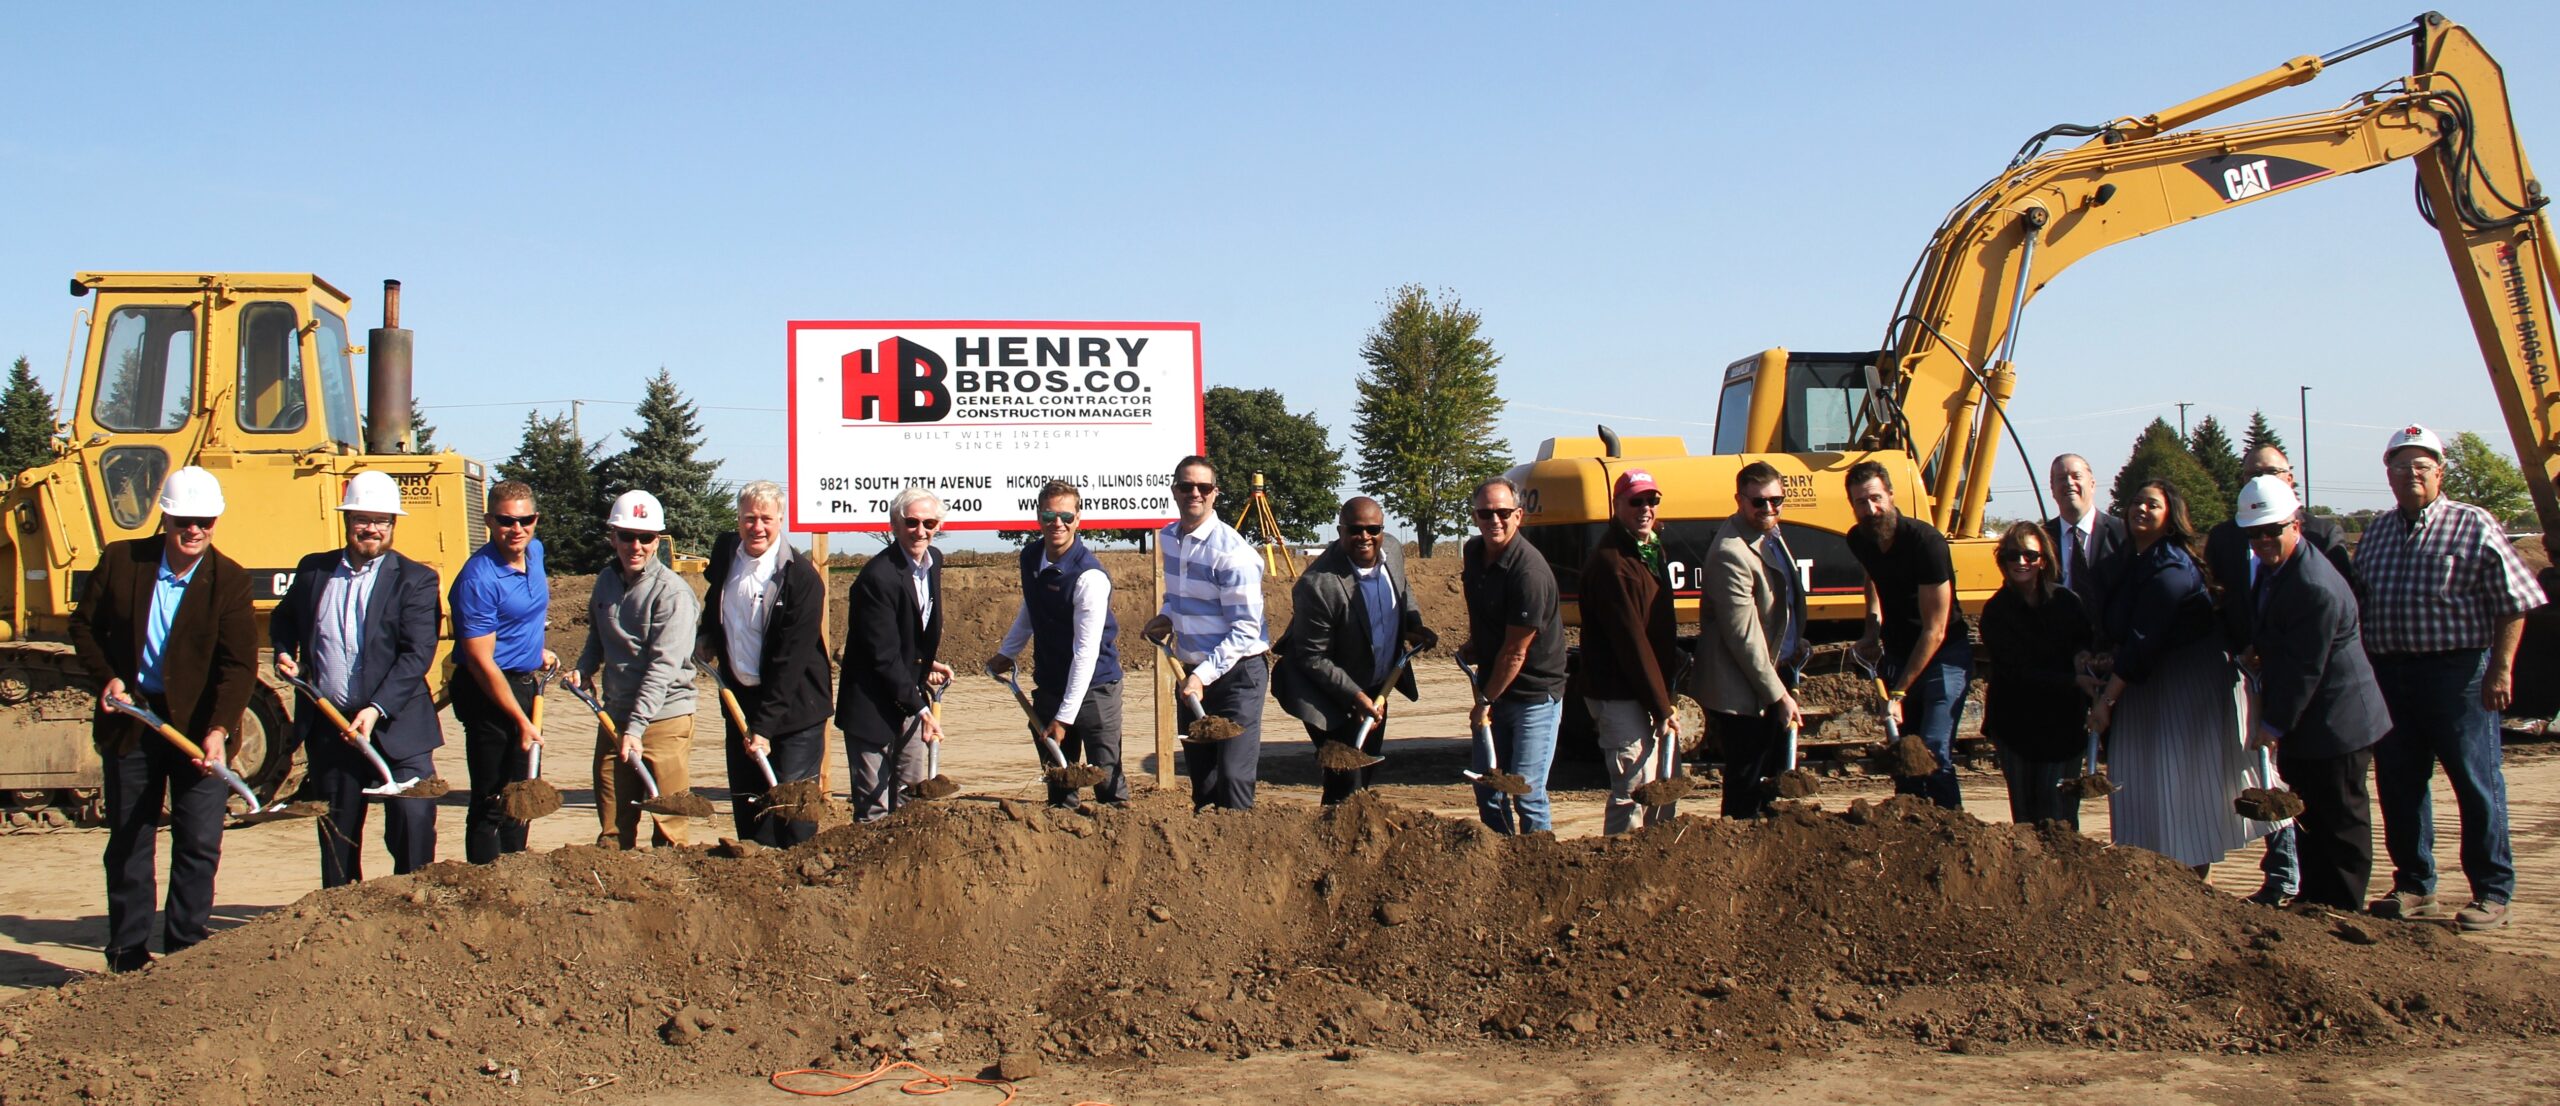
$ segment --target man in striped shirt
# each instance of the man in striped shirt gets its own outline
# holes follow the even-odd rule
[[[2525,614],[2546,599],[2489,512],[2442,496],[2444,446],[2434,432],[2414,425],[2393,434],[2386,447],[2387,476],[2398,508],[2374,519],[2356,549],[2355,567],[2364,584],[2361,612],[2365,642],[2393,727],[2375,749],[2376,788],[2384,818],[2385,843],[2395,869],[2392,894],[2371,904],[2376,915],[2410,918],[2441,916],[2436,900],[2430,780],[2436,762],[2442,761],[2461,814],[2461,863],[2470,886],[2471,902],[2454,916],[2466,931],[2506,925],[2514,884],[2501,757],[2499,714],[2512,699],[2511,669]]]
[[[1171,487],[1179,520],[1159,533],[1165,582],[1161,609],[1141,631],[1152,641],[1163,642],[1170,634],[1172,650],[1189,670],[1178,689],[1181,700],[1234,722],[1241,733],[1225,741],[1188,744],[1184,753],[1192,772],[1194,808],[1250,809],[1254,805],[1260,740],[1259,725],[1269,679],[1259,553],[1214,511],[1218,489],[1216,471],[1205,457],[1193,455],[1178,463]]]

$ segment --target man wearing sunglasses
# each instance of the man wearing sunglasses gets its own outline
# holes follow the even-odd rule
[[[549,593],[542,542],[534,536],[540,517],[533,488],[512,479],[490,486],[484,518],[490,538],[458,570],[448,596],[456,646],[456,672],[449,689],[455,716],[463,731],[471,793],[465,819],[465,849],[468,862],[482,865],[526,847],[529,825],[504,817],[501,796],[504,785],[527,777],[531,752],[542,739],[529,714],[541,671],[557,666],[557,657],[545,647]]]
[[[1241,733],[1225,741],[1189,744],[1183,753],[1192,773],[1194,808],[1251,809],[1257,785],[1261,714],[1269,683],[1268,644],[1263,623],[1262,562],[1254,547],[1214,513],[1218,490],[1216,470],[1206,458],[1195,455],[1178,462],[1170,490],[1179,518],[1160,533],[1165,589],[1161,609],[1141,631],[1151,641],[1171,640],[1173,652],[1190,670],[1178,689],[1180,697],[1236,724]]]
[[[1514,825],[1503,794],[1481,784],[1474,788],[1481,821],[1501,833],[1525,833],[1552,830],[1546,781],[1554,756],[1566,676],[1566,650],[1556,582],[1544,556],[1521,537],[1523,521],[1517,486],[1499,476],[1478,486],[1470,498],[1479,536],[1464,543],[1461,579],[1470,632],[1461,656],[1478,668],[1478,703],[1471,712],[1471,732],[1491,731],[1503,771],[1523,776],[1531,790],[1515,800],[1522,824]],[[1472,767],[1481,772],[1494,767],[1482,761],[1480,748]]]
[[[943,555],[931,547],[944,519],[944,505],[932,492],[907,487],[890,504],[890,546],[868,560],[849,591],[846,639],[842,654],[835,719],[847,742],[851,800],[856,818],[867,823],[885,817],[905,801],[905,785],[927,779],[927,744],[942,740],[942,730],[930,707],[929,688],[947,683],[953,671],[937,659],[944,618],[940,577]]]
[[[600,826],[598,847],[630,849],[638,846],[638,826],[644,812],[652,823],[652,846],[688,845],[690,818],[642,811],[635,801],[646,798],[646,788],[630,763],[635,757],[646,765],[662,796],[690,790],[689,767],[696,700],[695,651],[701,605],[688,585],[656,556],[666,527],[662,505],[652,493],[634,489],[616,498],[606,522],[613,559],[598,575],[590,600],[589,631],[579,660],[566,678],[581,686],[591,686],[614,724],[611,736],[600,725],[593,774]]]
[[[368,812],[364,789],[382,784],[358,743],[375,744],[397,781],[435,777],[434,752],[445,743],[426,677],[437,647],[439,573],[393,550],[396,520],[405,514],[398,485],[389,473],[368,470],[350,477],[338,507],[346,540],[343,547],[302,557],[291,586],[270,620],[270,642],[279,674],[306,678],[349,721],[353,733],[341,734],[318,708],[298,702],[294,727],[306,752],[312,780],[330,808],[318,825],[322,885],[328,888],[362,880],[361,843]],[[431,798],[385,799],[383,837],[396,874],[406,874],[435,860],[435,810]]]
[[[1045,733],[1071,764],[1080,760],[1107,774],[1093,789],[1097,801],[1124,805],[1130,797],[1122,762],[1122,671],[1116,655],[1117,623],[1110,607],[1112,587],[1109,574],[1079,538],[1081,491],[1071,483],[1051,480],[1041,489],[1036,506],[1040,538],[1020,552],[1019,567],[1024,600],[997,652],[985,665],[998,676],[1012,669],[1024,645],[1034,647],[1032,713],[1042,717]],[[1077,794],[1052,782],[1047,795],[1052,806],[1075,806]]]
[[[1779,530],[1786,494],[1782,475],[1768,462],[1753,462],[1737,474],[1734,511],[1711,546],[1701,573],[1701,636],[1693,694],[1710,714],[1724,758],[1721,812],[1728,818],[1756,817],[1767,811],[1774,798],[1760,783],[1784,771],[1784,739],[1787,731],[1801,725],[1802,708],[1791,692],[1809,650],[1805,637],[1808,607],[1799,569]]]
[[[1429,648],[1437,639],[1423,624],[1407,583],[1400,544],[1386,534],[1382,507],[1365,495],[1345,501],[1338,514],[1337,540],[1305,569],[1292,589],[1292,621],[1277,647],[1272,692],[1285,711],[1301,720],[1315,743],[1340,742],[1374,757],[1382,752],[1388,712],[1387,680],[1410,701],[1419,695],[1411,668],[1394,669],[1403,647]],[[1369,786],[1376,764],[1354,770],[1323,772],[1322,803],[1332,805]]]
[[[254,687],[257,646],[247,573],[211,545],[212,530],[226,507],[218,480],[204,468],[189,465],[169,474],[160,490],[161,535],[110,544],[90,574],[68,630],[77,655],[104,697],[145,706],[200,744],[203,757],[193,761],[128,716],[99,709],[92,731],[102,761],[109,834],[105,850],[108,908],[105,953],[109,971],[130,971],[152,962],[148,946],[154,919],[156,830],[166,800],[171,840],[170,885],[161,921],[164,952],[173,954],[206,939],[228,793],[211,769],[224,756]]]
[[[1604,835],[1615,835],[1676,816],[1676,806],[1643,807],[1634,798],[1634,790],[1663,777],[1666,744],[1675,747],[1681,739],[1671,701],[1687,657],[1678,646],[1667,562],[1657,525],[1663,496],[1658,484],[1646,469],[1628,469],[1614,482],[1612,521],[1585,562],[1580,585],[1584,695],[1610,775],[1610,793],[1604,813]]]
[[[2294,832],[2300,866],[2299,900],[2353,913],[2364,907],[2371,866],[2371,801],[2367,784],[2375,746],[2390,728],[2390,716],[2363,648],[2355,592],[2324,555],[2317,555],[2301,529],[2299,502],[2288,479],[2263,474],[2244,485],[2232,520],[2253,554],[2243,576],[2223,579],[2226,601],[2249,605],[2258,677],[2251,745],[2274,745],[2279,774],[2305,803]]]

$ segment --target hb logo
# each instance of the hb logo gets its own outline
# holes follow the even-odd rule
[[[950,395],[943,382],[948,374],[947,362],[931,349],[903,338],[891,337],[881,342],[876,350],[864,349],[843,354],[840,366],[843,382],[843,419],[892,422],[927,422],[941,420],[950,413]]]

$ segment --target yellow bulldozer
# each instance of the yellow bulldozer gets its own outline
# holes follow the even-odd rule
[[[8,566],[0,627],[0,796],[10,828],[94,823],[103,814],[101,762],[89,738],[98,692],[64,640],[68,620],[106,543],[158,532],[157,493],[167,473],[193,463],[217,474],[230,506],[215,535],[215,546],[250,570],[261,636],[302,555],[344,543],[335,506],[346,481],[359,471],[385,471],[398,482],[405,510],[396,547],[450,578],[484,539],[485,468],[455,452],[411,453],[411,332],[399,326],[399,282],[385,281],[381,325],[352,343],[349,296],[310,273],[101,273],[76,274],[69,292],[93,301],[78,318],[86,346],[66,368],[67,410],[52,460],[19,473],[0,497],[0,562]],[[236,769],[264,799],[291,788],[301,775],[290,737],[291,696],[274,684],[262,684],[230,752]],[[360,418],[353,358],[367,354],[366,417]],[[449,626],[431,677],[440,679],[449,645]]]

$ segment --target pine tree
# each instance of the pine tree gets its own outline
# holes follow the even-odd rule
[[[5,485],[23,471],[50,461],[54,455],[53,440],[56,430],[54,402],[31,371],[29,360],[23,355],[15,360],[5,392],[0,394],[0,485]]]
[[[666,516],[667,531],[679,552],[706,553],[720,531],[734,527],[734,516],[724,511],[726,503],[713,484],[719,460],[695,458],[703,437],[695,404],[685,398],[663,366],[647,383],[646,392],[637,410],[642,426],[628,436],[628,447],[605,460],[599,470],[597,496],[602,505],[630,489],[646,490],[658,498]]]
[[[2199,535],[2230,516],[2231,502],[2223,500],[2211,474],[2191,455],[2175,429],[2162,419],[2155,419],[2138,439],[2125,465],[2119,470],[2111,489],[2111,500],[2120,508],[2134,501],[2136,489],[2153,478],[2167,481],[2186,503],[2190,523]]]
[[[2213,478],[2223,503],[2228,505],[2236,502],[2242,483],[2242,460],[2216,418],[2209,415],[2193,427],[2187,444],[2190,453]]]
[[[546,417],[530,411],[526,417],[523,436],[515,455],[496,466],[501,479],[522,481],[532,487],[543,518],[539,530],[549,570],[556,575],[596,572],[605,562],[604,506],[596,487],[597,448],[583,442],[572,419],[565,414]]]
[[[1508,462],[1494,425],[1505,404],[1496,391],[1500,356],[1480,333],[1481,315],[1463,307],[1453,292],[1439,303],[1421,285],[1407,285],[1395,291],[1378,325],[1365,337],[1360,354],[1369,367],[1357,382],[1355,438],[1361,450],[1354,467],[1362,490],[1378,498],[1387,510],[1410,521],[1422,556],[1431,556],[1436,536],[1464,534],[1473,485],[1502,472]]]
[[[2291,453],[2280,436],[2275,432],[2262,411],[2253,411],[2249,427],[2240,452],[2244,455],[2263,446],[2272,446],[2290,457]]]

